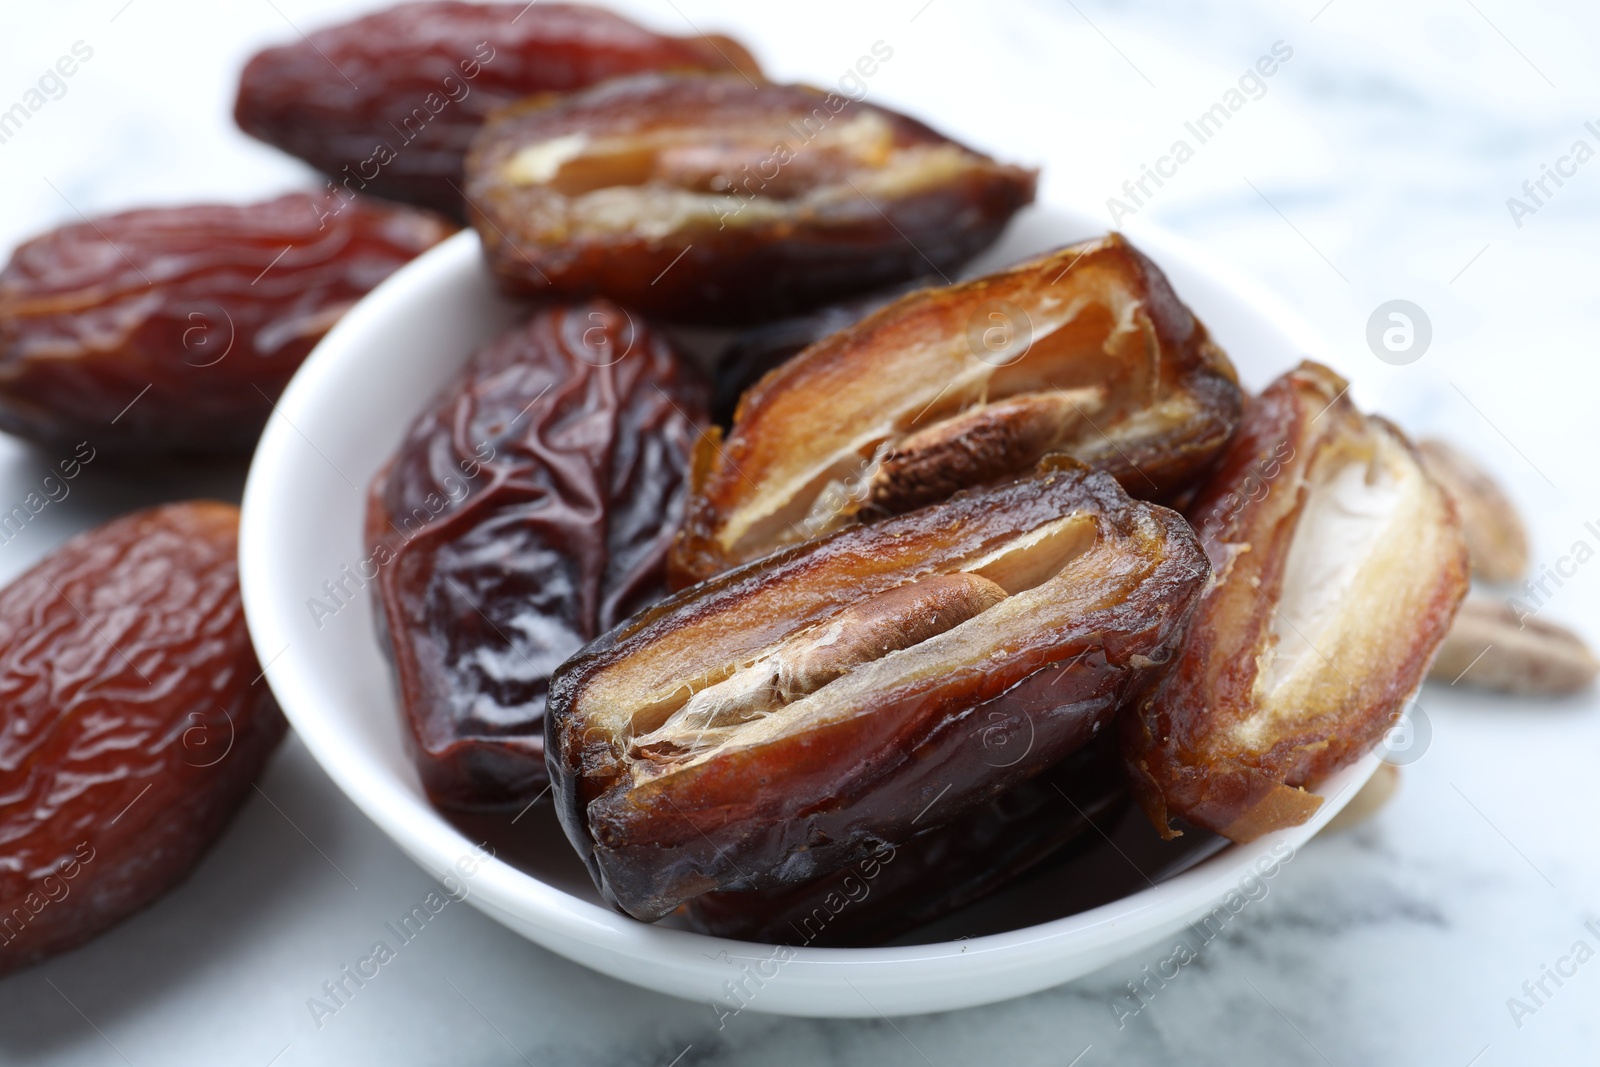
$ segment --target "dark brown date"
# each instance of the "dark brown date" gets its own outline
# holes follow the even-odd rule
[[[1209,571],[1189,526],[1167,509],[1132,501],[1114,480],[1064,457],[1013,483],[962,494],[943,504],[786,549],[689,589],[615,629],[564,664],[551,683],[547,749],[559,817],[606,898],[636,918],[655,920],[691,897],[716,889],[761,889],[810,881],[980,805],[1078,749],[1109,721],[1122,701],[1161,675]],[[999,767],[978,733],[996,727],[1034,740],[1020,758]]]
[[[1188,486],[1221,453],[1240,417],[1241,395],[1231,363],[1171,289],[1161,271],[1117,234],[1067,248],[974,281],[912,293],[796,355],[745,393],[725,443],[711,436],[701,448],[688,518],[670,564],[678,587],[858,520],[902,512],[945,498],[955,491],[1028,471],[1044,454],[1061,451],[1115,475],[1135,497],[1166,500]]]
[[[663,596],[665,554],[681,522],[690,454],[705,417],[706,387],[649,326],[614,305],[602,302],[541,311],[475,356],[459,377],[411,427],[397,453],[373,484],[366,522],[388,641],[423,783],[435,805],[464,811],[524,806],[544,791],[543,718],[549,674],[588,640]]]
[[[1322,365],[1306,363],[1276,381],[1251,403],[1236,438],[1187,511],[1217,574],[1196,612],[1180,656],[1167,682],[1147,703],[1124,716],[1125,752],[1136,796],[1163,837],[1177,836],[1167,823],[1175,816],[1239,842],[1306,821],[1323,803],[1310,789],[1372,749],[1420,685],[1468,587],[1467,553],[1455,509],[1444,491],[1428,477],[1405,435],[1381,418],[1364,416],[1348,398],[1348,383]]]
[[[994,241],[1014,213],[1033,199],[1036,172],[997,163],[896,112],[805,86],[759,83],[743,75],[639,75],[569,95],[531,100],[499,112],[479,132],[467,162],[469,212],[496,272],[513,291],[571,297],[601,294],[668,320],[707,324],[756,323],[794,314],[935,271],[951,271]]]
[[[7,695],[0,761],[0,973],[76,946],[148,904],[181,880],[220,835],[286,730],[248,640],[237,581],[237,508],[216,502],[194,502],[139,511],[72,539],[0,592],[0,685]]]
[[[747,941],[795,946],[864,946],[888,941],[995,892],[1089,836],[1098,840],[1094,827],[1104,828],[1127,807],[1127,786],[1112,728],[1050,769],[939,827],[919,833],[899,848],[886,846],[852,865],[811,882],[780,889],[706,893],[685,905],[687,923],[701,933]],[[991,745],[990,754],[998,767],[1019,754],[1026,736]]]
[[[138,210],[63,227],[21,245],[0,275],[0,429],[59,446],[87,439],[108,454],[243,452],[252,448],[277,396],[314,345],[354,302],[405,263],[449,234],[449,227],[430,214],[374,202],[327,203],[306,193],[245,206],[205,205]]]
[[[565,4],[423,2],[397,5],[256,54],[243,70],[235,110],[236,123],[246,132],[305,160],[344,188],[431,207],[458,219],[462,217],[463,160],[474,133],[493,109],[536,93],[574,91],[617,76],[653,70],[741,71],[759,77],[758,64],[740,44],[723,36],[675,37],[658,34],[602,8]]]

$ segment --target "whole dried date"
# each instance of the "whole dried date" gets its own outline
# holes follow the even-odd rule
[[[711,324],[758,322],[790,315],[935,271],[950,271],[992,243],[1015,212],[1033,200],[1036,172],[997,163],[896,112],[805,86],[761,83],[741,75],[638,75],[565,96],[534,99],[498,112],[480,130],[467,161],[468,209],[496,273],[512,290],[569,297],[601,294],[664,319]]]
[[[613,77],[652,70],[739,70],[759,77],[757,63],[741,45],[723,36],[675,37],[657,34],[602,8],[568,4],[422,2],[402,4],[312,33],[295,42],[260,52],[244,67],[235,108],[236,123],[246,132],[305,160],[347,189],[424,205],[461,219],[463,160],[475,132],[492,110],[532,94],[576,90]]]
[[[1123,717],[1125,752],[1136,796],[1163,836],[1176,836],[1167,823],[1173,815],[1241,842],[1307,820],[1322,802],[1307,790],[1372,749],[1422,681],[1468,587],[1467,557],[1458,516],[1448,496],[1427,476],[1411,443],[1385,419],[1363,416],[1347,398],[1348,383],[1325,367],[1306,362],[1272,384],[1250,405],[1235,440],[1188,510],[1216,575],[1192,621],[1183,651],[1165,685],[1136,713]]]
[[[63,227],[21,245],[0,275],[0,429],[60,446],[87,439],[107,453],[249,451],[272,409],[272,403],[313,346],[352,304],[391,273],[450,233],[441,219],[406,208],[359,200],[330,213],[316,196],[298,193],[247,206],[199,205],[139,210]]]
[[[413,423],[396,455],[373,483],[366,524],[390,649],[423,783],[435,805],[459,809],[521,808],[546,787],[542,718],[549,674],[585,642],[663,596],[665,555],[681,521],[692,444],[705,419],[706,386],[650,327],[610,303],[544,309],[475,356],[455,382]]]
[[[559,817],[606,898],[633,916],[650,921],[712,889],[760,889],[809,881],[980,805],[1083,746],[1129,696],[1161,676],[1209,571],[1191,530],[1175,512],[1130,500],[1114,480],[1063,457],[1014,482],[959,495],[946,503],[786,549],[683,592],[624,624],[567,661],[552,680],[546,744]],[[977,734],[995,728],[1034,739],[1019,758],[997,762]]]
[[[219,502],[166,505],[128,515],[69,541],[0,592],[0,682],[8,696],[0,741],[0,973],[81,944],[157,898],[185,876],[223,830],[287,727],[264,682],[245,629],[237,580],[237,508]]]
[[[1097,825],[1102,828],[1127,807],[1128,794],[1114,731],[1107,729],[1092,742],[1034,778],[942,825],[918,834],[898,848],[886,846],[853,865],[808,883],[768,890],[706,893],[687,902],[685,916],[691,928],[710,935],[763,943],[799,946],[870,945],[889,940],[995,892],[1080,841]],[[990,751],[997,764],[1012,757],[997,747]]]
[[[1047,452],[1065,452],[1114,475],[1136,496],[1164,498],[1186,486],[1223,449],[1240,417],[1241,395],[1231,363],[1173,292],[1159,269],[1117,234],[1062,250],[972,282],[911,294],[797,355],[746,393],[725,444],[709,438],[699,456],[688,520],[671,562],[674,584],[680,586],[861,518],[910,510],[968,487],[1025,471]]]

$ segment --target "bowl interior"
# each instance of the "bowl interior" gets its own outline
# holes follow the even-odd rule
[[[320,344],[284,394],[257,451],[245,493],[240,576],[252,637],[284,711],[322,766],[357,805],[433,875],[453,874],[475,905],[519,932],[564,955],[629,981],[678,995],[717,1001],[732,968],[767,962],[783,977],[765,984],[752,1010],[843,1015],[936,1010],[986,1002],[1059,983],[1130,952],[1201,914],[1262,861],[1309,838],[1377,764],[1371,757],[1327,783],[1328,802],[1312,823],[1241,848],[1194,835],[1164,846],[1139,816],[1125,818],[1110,836],[989,899],[888,946],[870,949],[791,948],[774,964],[776,949],[705,937],[664,924],[645,926],[605,909],[545,804],[518,815],[448,821],[428,805],[409,757],[390,670],[377,645],[362,528],[367,486],[414,418],[475,350],[520,318],[527,309],[500,296],[483,264],[476,235],[467,230],[424,255],[368,295]],[[1234,360],[1245,385],[1254,390],[1305,356],[1332,362],[1310,331],[1271,298],[1166,234],[1131,228],[1129,237],[1157,262]],[[1088,214],[1038,207],[1023,214],[974,269],[1001,264],[1104,231]],[[481,864],[471,857],[485,841],[497,857]]]

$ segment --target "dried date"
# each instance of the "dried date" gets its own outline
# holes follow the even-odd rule
[[[396,269],[449,234],[442,220],[411,209],[358,200],[329,208],[317,197],[299,193],[248,206],[205,205],[137,210],[60,228],[21,245],[0,275],[0,429],[60,446],[88,439],[108,454],[242,452],[252,448],[281,390],[311,349],[352,304]]]
[[[435,805],[466,811],[523,806],[546,789],[542,721],[550,672],[582,644],[663,596],[665,555],[681,521],[692,443],[705,420],[706,386],[650,327],[614,305],[602,302],[543,310],[487,347],[409,430],[396,455],[373,483],[366,523],[387,635],[422,782]]]
[[[1012,483],[961,494],[940,505],[789,548],[703,583],[632,619],[567,661],[552,680],[546,744],[559,817],[606,898],[633,916],[650,921],[710,889],[767,889],[809,881],[983,804],[1083,746],[1131,695],[1161,676],[1209,570],[1190,528],[1173,511],[1130,500],[1113,479],[1063,457]],[[997,726],[1034,739],[1020,758],[997,762],[973,732]]]
[[[1167,823],[1174,815],[1240,842],[1307,820],[1322,802],[1310,789],[1373,748],[1422,681],[1468,587],[1467,557],[1458,516],[1449,498],[1425,473],[1413,445],[1386,420],[1362,415],[1347,397],[1348,383],[1326,368],[1308,362],[1277,380],[1250,404],[1238,435],[1188,511],[1216,575],[1193,619],[1178,663],[1159,692],[1123,721],[1125,752],[1136,796],[1163,836],[1176,836]]]
[[[1231,363],[1174,293],[1158,268],[1117,235],[1071,247],[971,282],[913,293],[796,355],[745,393],[726,441],[707,440],[697,464],[689,517],[670,564],[678,586],[863,518],[901,512],[942,499],[957,490],[1026,471],[1047,452],[1064,452],[1115,475],[1132,495],[1160,499],[1182,490],[1218,456],[1240,418],[1241,396]]]
[[[463,160],[475,132],[492,110],[532,94],[580,89],[614,77],[651,70],[741,71],[759,77],[757,63],[741,45],[723,36],[675,37],[658,34],[609,11],[584,5],[557,4],[424,2],[401,4],[257,53],[244,68],[235,107],[235,119],[242,130],[306,161],[346,189],[418,204],[462,218]]]
[[[497,275],[514,291],[569,297],[600,294],[668,320],[708,324],[760,322],[791,315],[936,271],[950,271],[992,243],[1015,212],[1033,200],[1036,172],[995,162],[898,113],[806,86],[763,83],[740,75],[638,75],[565,96],[534,99],[496,113],[479,132],[467,161],[469,211]]]
[[[163,506],[128,515],[71,540],[0,592],[0,684],[7,694],[5,727],[0,739],[0,944],[0,973],[81,944],[163,894],[187,874],[223,830],[287,728],[261,676],[245,627],[237,581],[237,509],[222,503],[198,502]]]

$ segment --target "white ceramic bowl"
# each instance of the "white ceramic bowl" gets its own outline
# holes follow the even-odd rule
[[[361,533],[366,486],[415,416],[476,349],[515,320],[519,310],[499,296],[481,259],[476,235],[469,231],[450,239],[395,274],[359,303],[317,347],[285,392],[256,452],[245,493],[240,547],[243,596],[253,640],[281,705],[310,751],[344,792],[426,870],[441,877],[472,852],[473,842],[428,805],[407,754],[392,678],[375,640],[370,596],[364,592],[319,621],[307,607],[312,596],[329,600],[323,583],[345,581],[363,555]],[[1328,802],[1308,825],[1224,850],[1182,874],[1089,910],[1004,933],[904,947],[775,950],[637,922],[606,908],[570,876],[570,855],[547,874],[540,862],[523,863],[540,877],[498,859],[486,861],[468,882],[470,903],[518,933],[585,966],[656,991],[733,1007],[725,983],[745,977],[750,1010],[798,1015],[861,1016],[939,1011],[997,1001],[1056,985],[1154,944],[1207,913],[1260,864],[1309,839],[1371,773],[1378,761],[1370,757],[1326,783]],[[1181,242],[1158,232],[1133,228],[1128,236],[1166,270],[1179,295],[1199,314],[1234,360],[1247,386],[1257,388],[1305,356],[1333,362],[1311,331],[1274,299]],[[984,262],[997,264],[1104,231],[1088,214],[1036,208],[1020,216]]]

